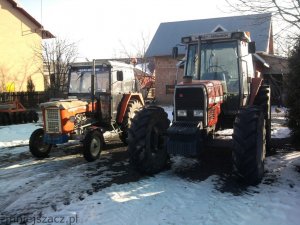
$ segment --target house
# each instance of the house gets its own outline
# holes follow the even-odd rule
[[[274,55],[273,31],[271,17],[272,17],[270,13],[259,14],[240,16],[227,17],[207,19],[183,21],[161,23],[156,32],[146,52],[146,57],[154,57],[156,80],[155,88],[156,100],[161,104],[168,104],[172,103],[173,89],[175,82],[175,75],[177,71],[176,66],[177,61],[171,57],[173,46],[179,46],[179,55],[184,56],[185,52],[185,47],[180,44],[181,37],[187,36],[193,34],[216,32],[223,31],[249,31],[251,34],[251,39],[256,42],[256,53],[254,58],[256,67],[264,74],[269,73],[269,80],[274,74],[277,75],[282,76],[284,70],[286,70],[286,59]],[[278,62],[278,60],[285,65],[285,69],[279,68],[275,68]],[[181,68],[178,72],[182,78],[183,71]]]
[[[43,26],[27,12],[22,8],[13,0],[0,0],[0,92],[13,91],[18,92],[27,90],[27,82],[29,78],[33,81],[36,91],[44,91],[43,62],[41,55],[42,53],[42,39],[54,38],[53,34],[43,28]]]

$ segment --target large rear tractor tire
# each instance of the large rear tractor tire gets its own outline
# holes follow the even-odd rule
[[[233,128],[234,129],[233,136],[233,149],[232,153],[233,165],[235,171],[247,184],[252,185],[256,185],[260,183],[263,177],[264,173],[264,162],[266,150],[266,130],[264,114],[261,107],[255,106],[249,106],[251,107],[244,108],[240,110],[236,117]]]
[[[121,126],[121,131],[122,131],[119,136],[121,140],[124,144],[128,144],[127,142],[128,134],[128,130],[131,126],[132,122],[132,120],[137,112],[142,108],[142,104],[137,100],[130,100],[127,107],[123,120]]]
[[[271,89],[269,85],[262,85],[260,88],[254,101],[254,105],[261,106],[263,109],[264,115],[266,122],[265,124],[266,128],[266,151],[267,153],[271,153],[273,149],[271,147]]]
[[[29,148],[32,155],[38,158],[44,158],[48,156],[51,150],[52,146],[51,144],[46,144],[43,139],[44,137],[44,130],[41,128],[39,128],[32,133],[30,138],[29,141]]]
[[[90,162],[94,161],[98,159],[102,150],[103,144],[103,138],[102,133],[96,130],[94,130],[87,133],[83,141],[83,154],[85,159],[89,162]]]
[[[135,117],[132,121],[131,127],[129,128],[128,137],[128,149],[130,156],[130,164],[137,170],[142,173],[150,174],[154,174],[159,172],[164,169],[166,165],[169,158],[166,147],[166,131],[169,126],[170,122],[167,117],[167,113],[163,109],[159,107],[151,106],[152,107],[145,108],[138,112],[137,112]]]

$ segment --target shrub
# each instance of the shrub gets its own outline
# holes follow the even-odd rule
[[[288,126],[291,130],[291,135],[293,143],[297,145],[300,145],[300,38],[299,38],[290,55],[288,61],[289,68],[289,72],[288,77],[286,82],[287,88],[287,107],[289,108],[287,116],[288,120]]]
[[[35,90],[35,86],[30,76],[27,81],[27,92],[34,92]]]

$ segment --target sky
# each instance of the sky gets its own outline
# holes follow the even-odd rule
[[[36,19],[48,30],[57,37],[62,39],[66,39],[71,42],[76,42],[79,50],[79,58],[95,59],[120,57],[124,56],[124,51],[133,55],[144,45],[143,41],[144,39],[149,45],[160,23],[165,22],[199,19],[210,18],[225,16],[231,16],[225,0],[211,0],[207,1],[193,0],[156,0],[152,1],[140,0],[111,0],[107,1],[95,0],[17,0],[20,6]]]

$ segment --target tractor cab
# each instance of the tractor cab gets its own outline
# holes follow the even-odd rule
[[[240,107],[245,105],[249,102],[250,88],[250,81],[254,76],[252,59],[252,55],[249,53],[255,53],[255,43],[250,41],[250,36],[248,32],[218,32],[206,34],[182,37],[181,42],[187,46],[186,61],[184,71],[184,77],[194,80],[220,80],[223,86],[224,100],[222,107],[222,113],[226,116],[235,115]]]
[[[136,83],[133,68],[133,66],[125,63],[105,60],[95,60],[95,66],[92,62],[78,63],[72,63],[69,73],[69,83],[68,98],[76,98],[86,100],[90,102],[93,101],[98,103],[98,109],[94,109],[99,111],[101,122],[110,125],[112,121],[117,121],[118,108],[121,101],[124,96],[124,93],[128,93],[137,92]]]

